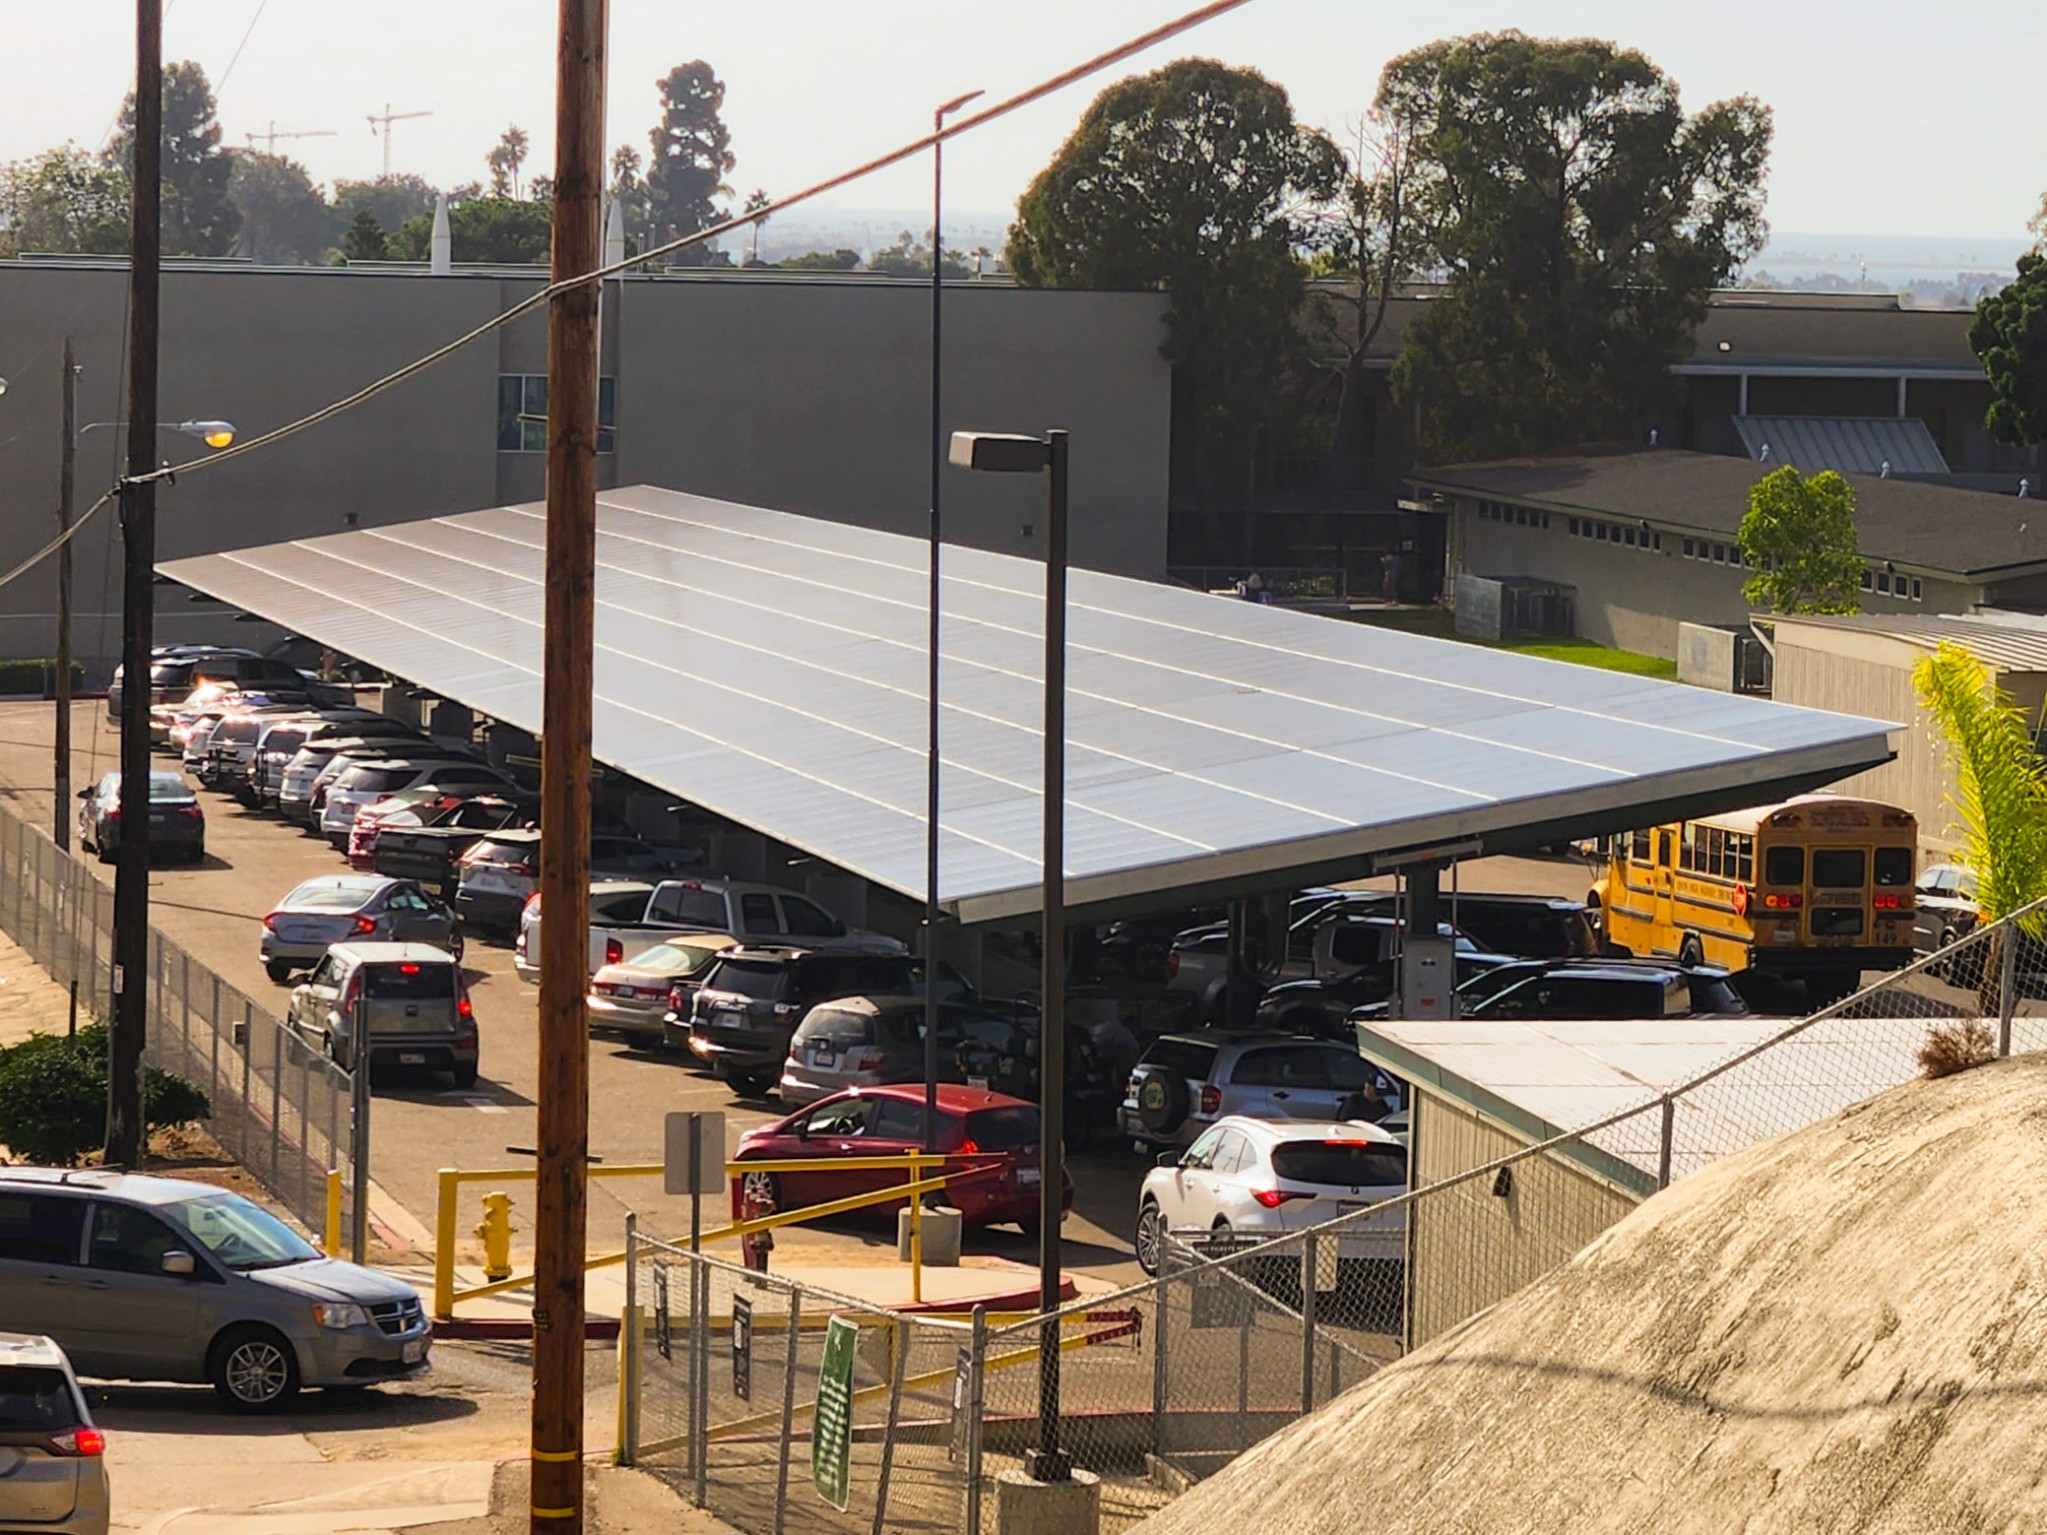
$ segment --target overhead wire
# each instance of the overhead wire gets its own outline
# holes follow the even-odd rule
[[[254,14],[220,78],[213,86],[216,95],[225,87],[267,6],[268,0],[258,0]]]

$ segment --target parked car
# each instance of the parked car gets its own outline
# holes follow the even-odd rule
[[[329,784],[321,813],[320,830],[339,848],[345,848],[358,809],[390,794],[429,784],[445,789],[515,787],[511,778],[500,769],[453,752],[410,751],[385,758],[354,762],[338,772]]]
[[[1136,1259],[1145,1274],[1158,1274],[1162,1248],[1168,1232],[1198,1231],[1254,1239],[1269,1239],[1345,1217],[1408,1192],[1408,1151],[1386,1129],[1354,1122],[1279,1121],[1232,1114],[1209,1126],[1184,1152],[1165,1152],[1140,1186],[1135,1232]],[[1335,1237],[1339,1262],[1404,1262],[1405,1213],[1398,1208],[1357,1220]]]
[[[1603,951],[1600,938],[1586,903],[1568,898],[1489,892],[1443,893],[1440,914],[1484,951],[1539,959],[1595,957]],[[1393,891],[1346,892],[1345,915],[1397,914],[1397,897]]]
[[[590,972],[593,976],[605,964],[622,962],[628,957],[622,945],[607,937],[601,924],[616,921],[644,910],[646,899],[654,887],[646,881],[596,877],[591,882],[589,904]],[[514,947],[514,969],[521,979],[536,984],[539,978],[539,946],[540,898],[537,891],[522,905]],[[681,1013],[686,1028],[688,1014]]]
[[[1336,981],[1366,970],[1381,978],[1390,990],[1404,930],[1404,921],[1389,915],[1353,912],[1345,902],[1331,902],[1322,907],[1312,920],[1297,924],[1285,961],[1278,967],[1277,978]],[[1173,975],[1169,989],[1195,993],[1199,1014],[1213,1023],[1228,1017],[1227,931],[1211,931],[1197,935],[1183,935],[1168,963]],[[1477,946],[1447,923],[1440,923],[1439,936],[1455,940],[1458,948],[1475,951]]]
[[[0,1528],[64,1535],[107,1535],[110,1525],[110,1485],[104,1458],[106,1444],[63,1348],[47,1336],[0,1330]]]
[[[443,950],[417,943],[363,942],[334,944],[293,994],[286,1022],[303,1037],[317,1041],[331,1058],[352,1071],[364,1059],[359,1027],[367,1029],[368,1066],[390,1064],[449,1071],[457,1088],[473,1086],[478,1076],[479,1044],[477,1024],[458,961]]]
[[[155,1381],[207,1381],[236,1410],[264,1413],[284,1406],[304,1387],[356,1387],[426,1371],[432,1335],[416,1290],[396,1278],[322,1255],[277,1218],[240,1195],[204,1184],[122,1172],[0,1168],[0,1312],[13,1328],[52,1337],[87,1376]]]
[[[1977,901],[1977,876],[1971,868],[1955,864],[1937,864],[1924,869],[1917,881],[1913,940],[1914,951],[1922,955],[1936,952],[1969,935],[1981,921],[1982,913]],[[1980,968],[1982,956],[1978,953],[1973,967],[1965,963],[1963,969]],[[1965,977],[1965,984],[1976,985],[1980,977]]]
[[[699,934],[676,937],[635,954],[629,961],[600,967],[590,984],[588,1004],[589,1026],[617,1029],[630,1034],[645,1034],[665,1043],[664,1015],[677,1006],[678,994],[690,992],[709,974],[719,954],[738,942],[725,934]]]
[[[732,1179],[732,1201],[736,1217],[748,1195],[785,1211],[908,1183],[906,1172],[848,1166],[846,1158],[906,1155],[923,1148],[923,1088],[885,1085],[839,1093],[740,1137],[732,1160],[814,1161],[816,1171],[743,1173]],[[1041,1165],[1039,1115],[1035,1105],[981,1089],[945,1083],[939,1089],[939,1151],[959,1156],[937,1171],[946,1174],[977,1172],[948,1184],[945,1201],[961,1211],[965,1227],[1012,1223],[1031,1235],[1039,1230]],[[905,1201],[897,1200],[870,1207],[867,1218],[892,1220]],[[1063,1168],[1062,1212],[1071,1208],[1072,1180]]]
[[[169,701],[189,695],[194,689],[209,683],[227,684],[246,692],[272,688],[291,688],[305,693],[317,703],[352,704],[354,691],[345,685],[328,683],[281,660],[270,659],[244,647],[177,646],[164,648],[152,658],[150,682],[152,703]],[[107,719],[118,724],[125,687],[124,666],[116,666],[107,697]]]
[[[753,944],[786,942],[809,949],[885,954],[904,954],[904,944],[883,934],[852,928],[807,896],[781,887],[709,877],[661,880],[648,897],[644,911],[633,921],[608,923],[592,933],[592,953],[615,952],[625,957],[676,932],[721,932]]]
[[[1501,966],[1459,990],[1459,1010],[1463,1016],[1488,1019],[1610,1019],[1617,1020],[1746,1015],[1750,1009],[1732,984],[1730,972],[1718,966],[1657,960],[1576,959]]]
[[[921,1082],[925,1079],[924,1002],[921,996],[849,996],[812,1006],[795,1029],[776,1094],[784,1105],[793,1108],[854,1087]],[[1038,1017],[1032,1008],[991,1005],[985,1001],[947,1002],[938,1004],[938,1081],[962,1083],[1036,1101],[1038,1096]],[[1067,1081],[1069,1135],[1076,1144],[1085,1145],[1088,1128],[1099,1120],[1108,1085],[1084,1030],[1070,1026]]]
[[[851,996],[922,995],[923,962],[908,955],[851,954],[780,946],[746,946],[726,950],[697,990],[687,1028],[687,1046],[729,1086],[741,1094],[762,1094],[780,1080],[799,1019],[818,1003]],[[971,999],[973,989],[949,965],[941,964],[937,989],[941,1000]],[[682,1021],[671,1014],[664,1024],[670,1045],[683,1043]]]
[[[320,961],[331,945],[342,942],[383,940],[433,945],[459,961],[464,941],[453,913],[411,881],[353,874],[317,877],[299,884],[262,919],[258,950],[270,979],[279,983]]]
[[[180,774],[170,771],[152,770],[149,781],[148,841],[152,849],[196,863],[204,859],[205,827],[204,811]],[[120,771],[105,773],[95,785],[79,791],[78,844],[95,852],[102,863],[113,860],[120,842]]]
[[[319,806],[333,774],[349,762],[389,756],[429,745],[420,735],[394,723],[389,728],[366,724],[338,735],[315,732],[284,765],[279,776],[275,808],[287,820],[317,828]]]
[[[538,797],[495,789],[452,788],[430,783],[359,809],[348,846],[352,864],[399,876],[415,878],[451,899],[459,882],[459,857],[490,831],[531,827],[538,819]]]
[[[249,802],[261,809],[276,809],[286,768],[304,746],[345,736],[353,732],[377,728],[381,720],[397,731],[403,727],[368,710],[351,707],[324,708],[306,716],[270,721],[259,736],[246,770]],[[407,737],[421,739],[411,732]]]
[[[1283,1035],[1226,1035],[1205,1031],[1160,1037],[1147,1048],[1130,1077],[1119,1120],[1120,1129],[1139,1149],[1190,1144],[1219,1119],[1236,1114],[1258,1119],[1326,1121],[1368,1120],[1382,1115],[1399,1097],[1398,1090],[1351,1047],[1325,1040]]]
[[[541,832],[536,829],[509,829],[490,833],[476,842],[457,860],[460,872],[455,905],[465,921],[478,931],[510,938],[516,936],[526,904],[538,891]],[[677,846],[661,847],[635,836],[601,833],[592,836],[592,872],[621,877],[658,878],[694,861],[698,851]]]
[[[1354,1039],[1353,1020],[1363,1009],[1382,1015],[1387,1011],[1398,979],[1397,968],[1390,963],[1325,980],[1311,977],[1284,982],[1268,991],[1258,1004],[1255,1023],[1262,1032],[1309,1034],[1346,1043]],[[1458,937],[1452,954],[1459,986],[1500,967],[1522,963],[1514,956],[1487,952],[1465,937]]]

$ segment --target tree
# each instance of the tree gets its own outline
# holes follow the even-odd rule
[[[116,254],[128,249],[130,226],[130,184],[127,176],[72,143],[0,167],[0,257],[29,252]]]
[[[496,197],[519,198],[519,173],[528,153],[529,142],[526,132],[515,124],[507,127],[496,146],[485,156],[490,173],[490,193]]]
[[[450,203],[451,260],[458,262],[521,265],[546,264],[551,250],[551,206],[544,202],[487,196]],[[393,233],[390,243],[392,257],[403,260],[424,260],[430,252],[432,215],[417,215]]]
[[[1745,599],[1781,613],[1855,613],[1864,564],[1857,547],[1854,488],[1839,474],[1827,469],[1808,478],[1787,464],[1753,484],[1737,537],[1744,561],[1754,572],[1744,586]]]
[[[750,254],[746,266],[765,266],[760,257],[759,250],[761,232],[768,221],[766,216],[755,220],[751,226]],[[769,206],[772,200],[764,189],[757,189],[747,196],[741,211],[743,215],[752,215]]]
[[[368,209],[382,230],[394,230],[420,214],[432,215],[439,195],[435,188],[416,175],[405,174],[380,177],[369,181],[340,180],[334,184],[333,199],[337,224],[346,226],[359,210]]]
[[[1306,215],[1338,194],[1343,158],[1325,134],[1298,125],[1285,90],[1254,71],[1189,58],[1109,87],[1089,107],[1075,131],[1024,193],[1008,239],[1008,264],[1024,286],[1163,291],[1171,295],[1163,353],[1176,367],[1201,425],[1200,451],[1211,481],[1240,489],[1246,482],[1257,430],[1271,413],[1278,370],[1298,344],[1297,315],[1306,289],[1300,250],[1313,235]]]
[[[914,238],[909,230],[900,231],[896,244],[876,250],[865,263],[868,271],[899,277],[929,277],[932,263],[930,246]],[[949,249],[944,252],[944,275],[951,277],[965,277],[971,274],[965,255],[957,250]]]
[[[349,262],[386,260],[390,255],[388,239],[378,220],[368,207],[359,207],[355,212],[343,239],[341,253]]]
[[[860,267],[862,259],[858,251],[842,248],[831,252],[811,251],[784,258],[774,263],[777,268],[791,270],[850,271]]]
[[[614,152],[611,162],[611,180],[608,192],[610,199],[621,207],[622,224],[627,236],[628,249],[639,249],[637,236],[648,230],[651,219],[651,203],[650,192],[642,171],[644,162],[638,151],[628,145],[621,145]]]
[[[2016,279],[1978,301],[1968,337],[1989,382],[1993,398],[1984,421],[1994,439],[2021,447],[2047,441],[2047,257],[2037,251],[2019,257]]]
[[[726,89],[707,63],[699,60],[677,66],[658,85],[664,106],[660,122],[650,133],[651,152],[646,178],[656,244],[694,234],[724,218],[714,199],[731,191],[724,179],[737,164],[721,114]],[[713,253],[701,243],[676,254],[672,261],[680,266],[713,265]]]
[[[1425,455],[1440,459],[1539,449],[1630,434],[1644,407],[1668,392],[1670,364],[1684,353],[1712,292],[1762,245],[1762,185],[1772,130],[1769,110],[1747,97],[1716,103],[1687,119],[1680,109],[1677,86],[1642,54],[1595,40],[1547,41],[1510,31],[1439,41],[1391,61],[1382,74],[1374,108],[1413,134],[1410,204],[1448,286],[1409,329],[1392,380],[1396,397],[1421,409]]]
[[[162,80],[161,191],[162,252],[167,256],[224,256],[233,252],[242,220],[228,193],[234,160],[222,147],[216,102],[202,66],[186,60],[165,66]],[[130,91],[120,115],[117,133],[105,152],[105,161],[132,176],[134,156],[134,95]]]
[[[279,264],[304,264],[317,259],[333,242],[336,225],[333,211],[302,165],[286,157],[248,149],[227,151],[233,166],[227,190],[241,219],[241,244],[243,251],[258,261]]]

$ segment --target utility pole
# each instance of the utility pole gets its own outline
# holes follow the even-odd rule
[[[382,177],[387,179],[391,174],[391,125],[397,121],[414,119],[432,115],[432,110],[427,110],[398,114],[392,112],[388,101],[383,114],[370,114],[367,118],[374,136],[377,132],[379,123],[383,125],[383,150]]]
[[[549,397],[546,487],[546,567],[540,898],[550,920],[541,924],[537,1183],[530,1528],[536,1535],[580,1535],[583,1528],[584,1298],[588,1131],[587,911],[591,848],[592,722],[600,284],[584,282],[550,300],[548,343]],[[608,0],[560,0],[551,278],[556,284],[596,271],[601,264],[604,82]]]
[[[123,547],[123,693],[121,714],[119,820],[114,911],[114,1014],[110,1048],[106,1162],[116,1166],[137,1167],[144,1151],[142,1057],[147,1035],[149,924],[149,725],[154,586],[155,483],[152,478],[157,416],[162,65],[160,0],[137,0],[137,46],[132,195],[127,472],[120,489]]]
[[[68,850],[71,820],[72,633],[73,567],[69,537],[64,537],[58,548],[55,652],[54,779],[53,837],[60,849]],[[67,334],[64,344],[61,384],[61,454],[58,535],[68,535],[74,507],[76,418],[75,385],[77,371],[73,338]]]

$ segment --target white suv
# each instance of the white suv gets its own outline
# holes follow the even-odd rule
[[[105,1438],[92,1421],[88,1406],[64,1351],[47,1336],[0,1331],[0,1528],[45,1531],[52,1535],[107,1535],[110,1522],[110,1488],[104,1460]]]
[[[1155,1147],[1188,1145],[1219,1119],[1232,1114],[1261,1119],[1321,1122],[1381,1118],[1399,1098],[1396,1088],[1350,1046],[1305,1036],[1200,1032],[1158,1037],[1144,1053],[1131,1073],[1118,1127],[1142,1151]]]

